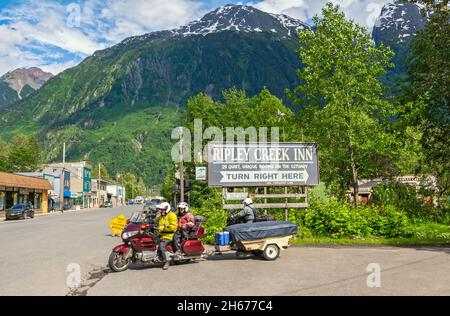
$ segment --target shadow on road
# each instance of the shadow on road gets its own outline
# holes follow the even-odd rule
[[[250,255],[247,257],[241,257],[237,256],[235,252],[231,252],[229,253],[225,253],[212,255],[206,258],[208,259],[205,260],[212,261],[225,261],[236,260],[234,261],[241,260],[264,260],[263,258],[258,256]]]

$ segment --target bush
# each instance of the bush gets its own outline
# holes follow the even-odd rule
[[[370,216],[368,217],[371,234],[375,236],[386,237],[390,238],[407,236],[408,232],[409,223],[408,218],[404,213],[397,211],[393,206],[389,206],[382,210],[375,208],[370,208]]]
[[[353,236],[365,236],[369,234],[369,230],[367,220],[364,216],[361,216],[360,212],[355,212],[348,203],[342,203],[335,199],[330,199],[328,202],[314,206],[307,211],[305,221],[306,226],[316,235],[329,236],[333,238],[339,238]]]
[[[374,207],[362,207],[356,208],[345,202],[341,202],[335,199],[328,200],[328,202],[314,205],[306,211],[305,221],[305,225],[315,236],[326,236],[334,238],[355,237],[364,237],[369,235],[373,235],[383,237],[399,237],[404,236],[407,232],[409,224],[407,216],[391,207],[383,209]]]
[[[373,192],[373,201],[376,206],[384,208],[393,206],[398,210],[405,212],[409,219],[411,219],[415,222],[419,222],[440,221],[443,216],[442,211],[432,206],[424,204],[421,199],[417,197],[417,193],[415,187],[394,181],[390,181],[388,182],[380,183],[375,186]],[[425,193],[431,194],[430,192],[426,192],[422,190]]]
[[[209,244],[214,244],[215,240],[215,233],[223,231],[226,226],[228,216],[228,212],[222,209],[212,208],[201,208],[197,209],[193,208],[192,211],[194,215],[199,215],[203,216],[207,218],[207,222],[203,225],[206,230],[206,237],[202,240]]]

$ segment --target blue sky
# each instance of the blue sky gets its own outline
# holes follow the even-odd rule
[[[314,15],[319,13],[326,0],[162,0],[0,0],[0,75],[16,68],[37,66],[55,74],[75,65],[95,51],[114,45],[127,37],[143,34],[157,30],[172,29],[199,18],[210,10],[228,3],[248,4],[272,13],[283,13],[308,22]],[[384,4],[391,0],[330,0],[339,3],[348,16],[370,29]]]

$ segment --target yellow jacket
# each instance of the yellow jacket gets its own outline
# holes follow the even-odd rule
[[[161,240],[162,239],[166,239],[173,240],[174,233],[177,231],[178,227],[178,220],[177,216],[174,212],[170,211],[169,213],[163,216],[160,216],[158,220],[158,226],[160,227],[159,232]]]

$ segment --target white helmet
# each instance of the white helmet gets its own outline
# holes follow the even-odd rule
[[[189,206],[186,202],[182,202],[178,204],[178,209],[185,209],[186,212],[190,211],[189,210]]]
[[[171,209],[171,205],[169,203],[165,202],[161,203],[156,206],[156,209],[160,211],[164,211],[167,214]]]
[[[251,198],[247,198],[243,201],[244,205],[248,206],[253,204],[253,200]]]

